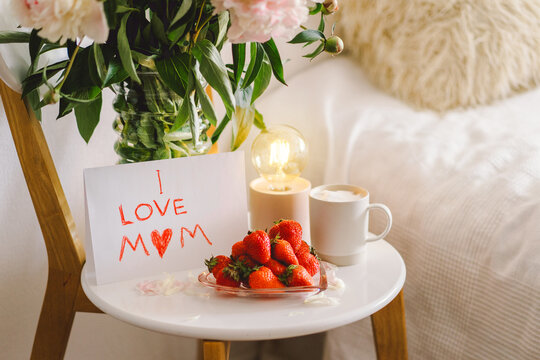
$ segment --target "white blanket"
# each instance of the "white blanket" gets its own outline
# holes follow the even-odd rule
[[[345,182],[360,185],[370,190],[373,201],[387,204],[394,214],[394,227],[387,238],[401,253],[407,265],[405,295],[410,359],[540,359],[540,90],[535,90],[490,106],[466,111],[455,111],[442,116],[426,111],[416,111],[369,85],[361,71],[347,58],[338,58],[326,61],[290,79],[288,88],[275,91],[261,101],[259,108],[268,123],[291,123],[304,133],[310,145],[310,162],[304,175],[315,184]],[[325,351],[327,359],[358,359],[361,352],[373,354],[369,322],[360,322],[329,333]],[[384,221],[374,215],[372,231],[381,231]]]

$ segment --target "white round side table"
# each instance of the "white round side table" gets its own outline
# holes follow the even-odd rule
[[[338,298],[340,303],[332,305],[317,305],[304,303],[303,298],[245,298],[218,294],[212,288],[201,294],[187,294],[182,292],[169,296],[143,296],[137,292],[136,285],[141,279],[120,282],[98,286],[88,275],[86,267],[82,271],[82,287],[89,299],[103,312],[128,323],[147,329],[194,338],[218,340],[204,353],[207,358],[219,358],[210,348],[221,341],[231,341],[264,340],[300,336],[321,332],[351,323],[372,315],[378,359],[394,359],[407,358],[402,290],[406,275],[405,265],[399,253],[385,240],[367,244],[365,263],[358,265],[339,267],[336,275],[346,284],[344,290],[326,290],[326,296]],[[175,279],[182,281],[197,275],[202,269],[174,273]]]

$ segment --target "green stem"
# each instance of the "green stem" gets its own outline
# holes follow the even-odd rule
[[[197,22],[197,26],[199,32],[200,31],[200,27],[199,26],[202,15],[204,8],[206,0],[203,0],[203,4],[202,2],[201,7],[199,14]],[[197,29],[196,30],[197,32]]]
[[[65,73],[63,79],[59,85],[58,84],[57,89],[58,93],[60,91],[68,76],[70,72],[74,62],[74,60],[80,48],[80,44],[78,44],[71,58]]]
[[[205,20],[201,26],[201,27],[197,32],[195,35],[194,40],[194,42],[196,42],[199,35],[199,34],[204,26],[211,20],[212,16],[209,17]]]
[[[200,22],[204,8],[206,0],[203,0],[203,4],[202,2],[201,7],[199,14],[195,31],[195,35],[193,39],[193,43],[195,43],[202,28],[203,27],[206,23],[206,21],[203,25],[203,26],[199,26],[200,24]]]

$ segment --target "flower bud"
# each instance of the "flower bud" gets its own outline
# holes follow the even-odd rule
[[[321,11],[324,13],[322,14],[329,15],[335,13],[338,9],[339,7],[338,0],[325,0],[323,3],[323,7]]]
[[[326,41],[324,51],[334,55],[340,54],[343,50],[344,48],[344,44],[342,40],[342,39],[337,36],[330,36]]]
[[[50,89],[44,96],[43,101],[47,104],[55,104],[59,102],[60,100],[60,96],[58,92],[54,89]]]

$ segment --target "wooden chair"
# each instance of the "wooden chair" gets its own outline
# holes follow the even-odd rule
[[[76,231],[72,215],[61,185],[40,124],[26,106],[19,93],[15,92],[0,80],[0,93],[14,142],[42,232],[47,251],[49,268],[47,286],[36,332],[31,355],[31,359],[60,359],[64,356],[74,318],[76,312],[102,313],[88,299],[82,290],[80,283],[81,270],[85,260],[85,251]],[[372,316],[372,321],[378,358],[382,360],[407,359],[407,350],[403,301],[403,296],[401,292],[390,304]],[[228,359],[231,342],[215,341],[201,341],[201,355],[206,359]]]

